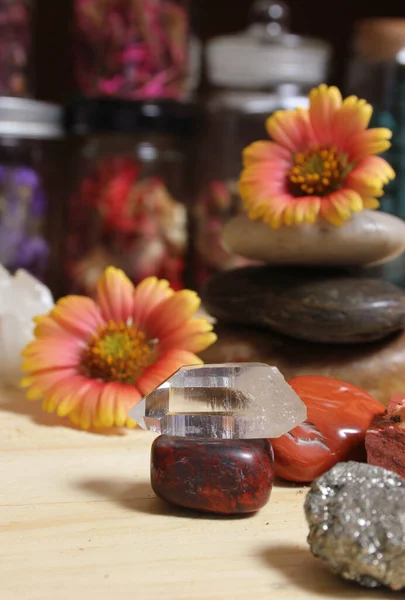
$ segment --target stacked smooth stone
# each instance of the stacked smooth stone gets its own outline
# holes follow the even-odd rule
[[[229,222],[223,233],[223,245],[230,251],[253,261],[253,265],[218,274],[209,281],[202,293],[206,309],[218,320],[219,341],[202,356],[207,362],[258,361],[277,366],[288,379],[297,375],[314,374],[338,378],[363,388],[386,405],[392,394],[404,392],[405,385],[405,290],[370,274],[370,268],[384,264],[400,256],[405,250],[405,222],[384,212],[362,211],[340,228],[323,221],[316,224],[272,230],[266,223],[250,220],[246,215],[239,215]]]

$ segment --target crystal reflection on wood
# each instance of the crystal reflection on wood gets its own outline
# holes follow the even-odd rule
[[[130,416],[142,427],[161,434],[182,437],[205,439],[242,439],[277,438],[304,421],[306,417],[306,408],[304,404],[286,382],[277,368],[258,363],[225,364],[183,367],[159,387],[146,397],[130,412]]]

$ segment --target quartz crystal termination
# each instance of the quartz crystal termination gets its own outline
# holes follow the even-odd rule
[[[327,562],[335,573],[367,587],[387,586],[393,590],[399,590],[405,588],[405,480],[384,468],[353,462],[339,464],[313,482],[305,502],[305,513],[310,529],[308,540],[313,554]]]
[[[143,428],[165,435],[198,439],[252,439],[277,438],[303,422],[306,418],[306,406],[288,384],[277,368],[259,363],[231,363],[183,367],[146,397],[130,411],[130,416]]]

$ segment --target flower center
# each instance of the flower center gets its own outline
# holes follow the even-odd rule
[[[347,173],[347,166],[346,157],[340,154],[335,147],[320,147],[316,146],[309,149],[304,152],[295,154],[294,159],[294,164],[287,173],[287,177],[290,191],[293,195],[297,197],[313,195],[324,196],[340,188],[343,180]]]
[[[108,382],[115,382],[131,384],[135,384],[138,377],[142,374],[144,370],[156,360],[156,354],[155,343],[147,340],[144,334],[133,327],[120,323],[109,321],[107,325],[100,326],[97,333],[93,335],[87,347],[83,353],[81,365],[84,373],[87,377],[98,379]]]

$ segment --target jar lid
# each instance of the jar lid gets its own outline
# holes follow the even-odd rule
[[[113,98],[80,99],[72,103],[66,110],[66,127],[69,132],[81,135],[92,133],[114,132],[137,133],[141,131],[167,133],[177,135],[187,135],[192,133],[196,122],[197,110],[194,104],[182,103],[170,100],[146,101],[132,101]]]
[[[64,133],[62,121],[62,110],[59,106],[49,103],[22,98],[8,97],[0,97],[0,135],[28,139],[48,139],[61,137]]]
[[[268,115],[273,113],[278,110],[292,110],[298,108],[308,109],[309,105],[309,99],[307,95],[300,95],[297,89],[298,86],[291,84],[286,84],[281,86],[277,89],[277,93],[259,92],[253,92],[249,90],[238,90],[237,92],[224,90],[215,96],[208,105],[208,109],[217,110],[219,106],[248,115]]]
[[[213,84],[220,86],[231,86],[243,88],[268,87],[284,83],[293,83],[303,85],[313,85],[325,80],[331,48],[328,43],[320,40],[294,35],[288,32],[288,6],[282,2],[266,0],[256,0],[253,6],[251,24],[246,31],[236,35],[217,37],[208,43],[207,50],[208,77]]]

